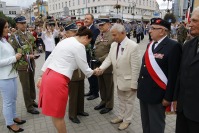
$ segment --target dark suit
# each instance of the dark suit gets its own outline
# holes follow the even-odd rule
[[[145,64],[145,59],[143,56],[142,64],[138,81],[138,90],[137,95],[140,100],[141,112],[141,113],[143,128],[144,133],[162,133],[164,132],[165,124],[165,107],[162,106],[162,100],[164,99],[171,102],[173,99],[173,94],[179,68],[181,56],[181,45],[175,41],[172,40],[167,37],[163,39],[153,51],[154,55],[155,53],[164,55],[162,59],[158,58],[155,58],[156,61],[168,80],[167,86],[166,87],[166,91],[159,87],[154,80],[153,80],[148,71]],[[159,125],[157,129],[157,127],[156,123]],[[146,119],[150,117],[150,120]],[[147,120],[147,123],[143,123],[146,122]],[[157,113],[152,113],[155,112]],[[155,116],[150,116],[153,115]]]
[[[99,92],[98,83],[97,77],[94,75],[93,75],[89,78],[88,79],[90,86],[90,92],[94,95],[98,96],[99,95],[98,92]],[[93,35],[92,39],[90,45],[91,43],[91,49],[92,51],[95,43],[95,41],[100,32],[98,28],[94,25],[93,24],[90,28],[91,32],[92,30]],[[91,65],[91,58],[90,51],[91,53],[90,49],[88,52],[87,50],[87,60],[89,64],[89,65],[92,69],[93,65],[92,63]]]
[[[178,80],[177,80],[175,93],[174,100],[177,100],[177,122],[176,127],[177,133],[198,133],[199,131],[199,82],[199,52],[197,55],[197,48],[199,41],[198,37],[196,37],[191,40],[185,43],[183,49],[181,65],[180,71],[178,76]]]

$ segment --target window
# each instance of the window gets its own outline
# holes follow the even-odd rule
[[[0,4],[0,8],[2,8],[2,4]]]
[[[9,11],[9,15],[10,14],[13,12]]]
[[[71,5],[70,4],[70,0],[69,3],[69,8]]]
[[[62,1],[62,9],[64,7],[64,3]]]
[[[78,0],[78,5],[80,5],[80,0]]]
[[[97,12],[97,7],[94,7],[95,11],[96,14]]]
[[[67,2],[65,2],[65,6],[67,7]]]
[[[59,4],[59,10],[61,7],[59,2]]]

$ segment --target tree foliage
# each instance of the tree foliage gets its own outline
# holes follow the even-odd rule
[[[10,17],[5,16],[2,11],[1,13],[0,11],[0,17],[6,19],[11,27],[15,27],[16,25],[15,21]]]
[[[176,19],[173,13],[167,12],[165,16],[164,15],[164,20],[169,21],[167,22],[175,23],[176,21]]]

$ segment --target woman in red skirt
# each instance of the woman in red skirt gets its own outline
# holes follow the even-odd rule
[[[89,77],[94,74],[97,74],[97,69],[93,70],[88,66],[86,56],[85,46],[90,43],[90,42],[92,38],[92,34],[91,30],[84,26],[78,30],[78,31],[76,36],[62,40],[55,48],[44,64],[42,68],[43,73],[42,77],[38,82],[37,86],[40,88],[39,99],[39,107],[42,108],[42,113],[47,116],[51,116],[54,124],[59,133],[66,133],[66,128],[64,119],[66,108],[68,97],[68,84],[72,76],[74,70],[78,68],[80,68],[84,74],[88,77]]]

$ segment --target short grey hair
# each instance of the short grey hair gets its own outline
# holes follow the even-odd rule
[[[117,30],[119,32],[125,32],[125,28],[122,24],[116,23],[111,27],[110,31],[115,30]]]

